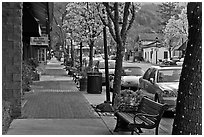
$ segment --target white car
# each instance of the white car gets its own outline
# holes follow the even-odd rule
[[[144,72],[145,71],[141,70],[143,69],[137,66],[125,66],[124,65],[123,70],[121,78],[121,87],[122,91],[124,89],[130,89],[136,91],[139,87],[139,79],[143,76]]]
[[[166,103],[168,106],[169,107],[167,111],[170,111],[175,112],[176,108],[177,97],[180,77],[182,67],[178,66],[153,66],[148,69],[147,70],[143,76],[144,77],[141,77],[139,81],[140,83],[140,90],[143,95],[153,100],[161,103],[164,104]]]

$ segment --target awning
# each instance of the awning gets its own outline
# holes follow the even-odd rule
[[[41,29],[37,19],[31,14],[30,13],[28,9],[24,7],[23,10],[23,36],[32,37],[40,37],[41,35]]]

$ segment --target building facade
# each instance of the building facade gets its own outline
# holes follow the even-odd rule
[[[3,2],[2,5],[2,99],[11,103],[12,109],[12,115],[10,115],[14,118],[17,117],[21,115],[21,92],[22,86],[21,88],[22,82],[22,62],[21,64],[22,58],[22,15],[23,3],[19,2]]]
[[[168,48],[164,47],[159,47],[159,48],[154,45],[155,46],[147,47],[143,48],[143,57],[146,62],[149,62],[154,64],[158,64],[161,60],[168,59],[169,55],[169,53]]]
[[[47,34],[49,42],[48,46],[46,44],[46,49],[50,45],[50,36],[49,31],[50,33],[53,11],[53,3],[43,2],[24,3],[22,2],[2,2],[2,100],[10,102],[11,106],[11,117],[14,118],[21,116],[21,106],[22,84],[22,61],[34,57],[43,56],[45,53],[44,49],[42,55],[38,47],[36,48],[30,45],[30,37],[41,37],[41,32]],[[30,7],[27,6],[30,5]]]

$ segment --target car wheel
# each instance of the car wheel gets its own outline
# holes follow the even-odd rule
[[[154,101],[160,103],[159,98],[157,94],[155,94]]]

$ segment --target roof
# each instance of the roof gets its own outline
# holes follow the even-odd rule
[[[139,35],[139,39],[142,41],[155,41],[156,39],[157,37],[160,42],[163,38],[164,37],[160,34],[156,33],[140,33]]]
[[[163,47],[163,45],[159,42],[155,41],[151,43],[146,45],[142,45],[142,48],[146,48],[155,47]]]
[[[182,69],[182,67],[180,66],[151,66],[151,68],[161,69],[160,70],[162,69],[163,70],[167,69],[165,70],[172,69]]]
[[[140,68],[142,67],[136,66],[131,66],[127,65],[129,66],[123,66],[123,68]]]
[[[187,40],[177,49],[180,50],[185,50],[187,46],[188,40]]]

